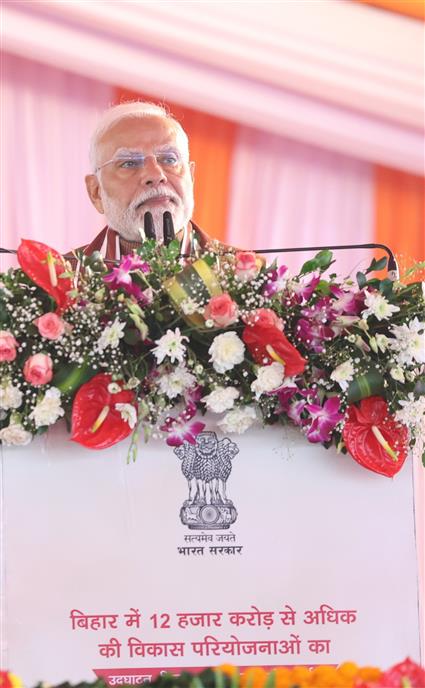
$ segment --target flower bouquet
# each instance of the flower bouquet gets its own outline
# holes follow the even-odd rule
[[[401,469],[410,447],[423,452],[425,401],[424,293],[420,282],[404,284],[372,275],[385,267],[386,260],[373,261],[367,270],[357,273],[356,282],[329,272],[334,259],[330,250],[321,251],[293,275],[275,262],[268,266],[252,252],[232,251],[222,256],[213,245],[197,260],[181,258],[177,240],[165,247],[147,239],[138,250],[110,269],[98,253],[90,257],[79,255],[72,264],[47,245],[23,240],[18,250],[19,268],[0,275],[0,440],[9,445],[26,444],[64,416],[71,432],[71,440],[93,449],[104,449],[132,434],[129,456],[135,457],[140,436],[164,439],[171,446],[194,442],[205,426],[203,416],[207,410],[219,416],[218,425],[226,433],[242,433],[254,423],[289,423],[297,426],[309,442],[335,447],[369,469],[390,477]]]
[[[155,688],[423,688],[425,684],[425,671],[417,664],[408,658],[384,672],[376,667],[360,667],[353,662],[345,662],[337,667],[324,665],[309,668],[304,666],[284,667],[277,667],[269,671],[260,667],[250,667],[241,674],[236,666],[224,665],[195,674],[184,672],[177,676],[173,674],[163,674],[150,684]],[[0,672],[0,688],[22,688],[22,683],[18,677],[8,672]],[[107,688],[105,683],[101,678],[91,683],[79,683],[77,688]],[[73,688],[71,683],[62,683],[58,688]],[[41,683],[36,688],[43,688],[47,684]]]

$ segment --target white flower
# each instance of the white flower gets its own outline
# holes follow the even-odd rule
[[[365,321],[370,315],[374,315],[379,321],[390,318],[394,312],[398,312],[400,308],[389,303],[387,299],[379,292],[366,292],[365,303],[367,309],[362,312],[362,317]]]
[[[196,382],[196,377],[190,372],[187,369],[184,365],[180,365],[170,372],[162,374],[158,381],[159,388],[162,393],[168,396],[169,399],[173,399],[183,393],[187,389],[193,386]]]
[[[231,331],[216,336],[213,341],[209,349],[210,359],[215,370],[219,373],[224,373],[231,369],[236,365],[243,362],[244,358],[245,346],[244,344],[235,332]]]
[[[252,392],[255,392],[257,399],[264,393],[274,391],[282,385],[284,377],[284,365],[278,362],[274,362],[269,365],[260,367],[257,370],[257,378],[251,385]]]
[[[398,366],[395,367],[390,369],[390,374],[393,379],[402,383],[405,381],[404,373],[402,369]]]
[[[140,384],[140,380],[139,379],[135,377],[131,377],[128,381],[124,386],[124,388],[128,390],[135,389]]]
[[[369,344],[370,348],[377,354],[379,350],[383,353],[388,349],[391,340],[385,335],[381,334],[377,334],[369,338]]]
[[[346,360],[335,368],[331,374],[329,378],[338,383],[342,390],[344,391],[349,387],[349,382],[353,379],[354,373],[354,369],[353,364],[351,360]]]
[[[395,418],[400,422],[410,428],[414,435],[418,437],[422,437],[425,441],[425,395],[421,395],[418,399],[415,399],[413,393],[409,393],[408,398],[405,400],[398,401],[401,407],[395,414]]]
[[[17,409],[21,405],[23,398],[23,394],[18,388],[13,386],[8,380],[5,386],[0,386],[0,408],[6,410],[13,409]]]
[[[115,403],[115,408],[120,414],[122,419],[127,422],[131,429],[135,427],[137,420],[137,416],[136,409],[131,404],[125,403]]]
[[[233,408],[234,402],[239,396],[239,391],[234,387],[226,387],[218,386],[209,394],[203,397],[201,400],[209,410],[215,413],[220,413]]]
[[[218,425],[224,433],[230,433],[243,434],[256,420],[256,413],[254,408],[250,406],[245,407],[238,407],[229,411],[218,423]]]
[[[18,423],[10,423],[9,426],[0,430],[0,439],[6,446],[19,445],[24,446],[30,443],[32,439],[32,434],[24,429],[22,425]]]
[[[112,382],[108,384],[107,389],[110,394],[116,394],[121,392],[122,391],[120,385],[114,382]]]
[[[60,390],[54,387],[47,390],[43,398],[38,402],[28,417],[33,420],[37,428],[54,424],[58,419],[64,415],[64,411],[61,405],[61,395]]]
[[[389,344],[392,350],[396,352],[397,363],[400,365],[410,365],[415,361],[419,363],[425,363],[425,323],[420,322],[417,317],[408,323],[397,326],[393,325],[391,331],[394,335],[396,339],[390,339]]]
[[[99,352],[101,352],[108,347],[113,348],[117,348],[119,344],[119,340],[124,336],[123,328],[124,330],[126,323],[124,322],[120,322],[117,317],[111,325],[106,327],[97,342],[97,348]]]
[[[197,312],[201,309],[200,305],[193,299],[189,297],[185,299],[179,304],[179,306],[182,312],[186,315],[191,315]]]
[[[185,355],[186,348],[182,341],[188,341],[188,337],[181,335],[179,328],[176,328],[175,331],[169,330],[159,340],[155,340],[157,346],[152,350],[156,358],[157,363],[161,363],[166,357],[170,357],[171,363],[176,361],[182,363]]]

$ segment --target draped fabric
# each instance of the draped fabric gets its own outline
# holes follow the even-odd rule
[[[421,0],[354,0],[354,1],[370,5],[392,12],[419,19],[425,19],[425,3]]]
[[[391,246],[396,254],[400,264],[401,274],[416,261],[425,260],[425,218],[424,195],[424,178],[394,170],[377,166],[375,170],[375,232],[376,240]],[[418,275],[414,275],[415,279],[418,279]],[[425,271],[421,271],[424,277]]]
[[[423,66],[423,30],[420,22],[356,3],[325,0],[310,2],[151,2],[121,2],[114,0],[55,2],[3,0],[3,50],[88,77],[111,83],[209,113],[215,116],[361,159],[419,174],[423,173],[424,159],[422,133],[424,111]]]
[[[227,214],[229,198],[231,193],[229,176],[234,145],[235,134],[237,127],[233,122],[167,101],[166,105],[172,114],[182,125],[188,135],[190,144],[190,159],[196,162],[195,173],[195,202],[194,221],[209,234],[220,240],[225,240],[227,231]],[[115,102],[138,99],[152,101],[155,97],[117,89],[114,99]]]
[[[361,243],[373,241],[373,178],[371,165],[354,159],[247,128],[241,128],[236,139],[231,181],[232,192],[229,209],[228,240],[231,244],[247,248],[269,248]],[[369,259],[369,253],[345,251],[337,254],[339,273],[360,267],[360,261]],[[287,254],[280,256],[280,261],[295,268],[306,258],[306,254]]]
[[[101,83],[14,56],[2,55],[2,129],[8,135],[2,137],[1,156],[2,182],[1,245],[15,249],[21,237],[40,240],[51,244],[61,252],[85,243],[104,224],[103,219],[91,205],[86,194],[84,176],[89,172],[88,155],[88,141],[100,113],[112,100],[113,88]]]

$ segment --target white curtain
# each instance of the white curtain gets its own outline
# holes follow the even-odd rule
[[[113,87],[77,75],[13,56],[2,55],[2,144],[1,159],[2,179],[1,246],[15,249],[21,238],[36,239],[50,244],[61,252],[88,242],[98,228],[104,225],[103,219],[91,205],[85,191],[84,176],[89,171],[88,156],[88,141],[100,112],[110,104],[113,94]],[[7,261],[3,257],[2,268],[6,267]]]
[[[349,155],[423,175],[424,161],[422,131],[424,114],[423,57],[424,34],[421,22],[358,4],[336,0],[301,0],[274,2],[263,0],[235,2],[171,2],[96,0],[51,1],[3,0],[3,48],[9,52],[96,79],[109,81],[118,85],[207,112],[273,133]]]
[[[232,192],[229,213],[229,243],[245,248],[273,248],[366,243],[372,241],[374,231],[373,204],[374,192],[371,165],[351,158],[248,128],[241,127],[236,140],[232,171]],[[370,252],[364,250],[337,252],[338,272],[345,274],[357,269],[370,257]],[[280,254],[279,261],[294,269],[311,255],[311,251],[306,254]]]

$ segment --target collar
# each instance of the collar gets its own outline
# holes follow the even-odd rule
[[[90,255],[96,251],[100,251],[103,255],[105,260],[118,260],[121,256],[126,255],[137,249],[141,246],[141,242],[129,241],[121,237],[117,231],[106,225],[95,238],[84,250],[85,255]],[[194,222],[190,222],[187,227],[175,236],[181,240],[181,253],[184,255],[198,255],[205,244],[204,235]]]

